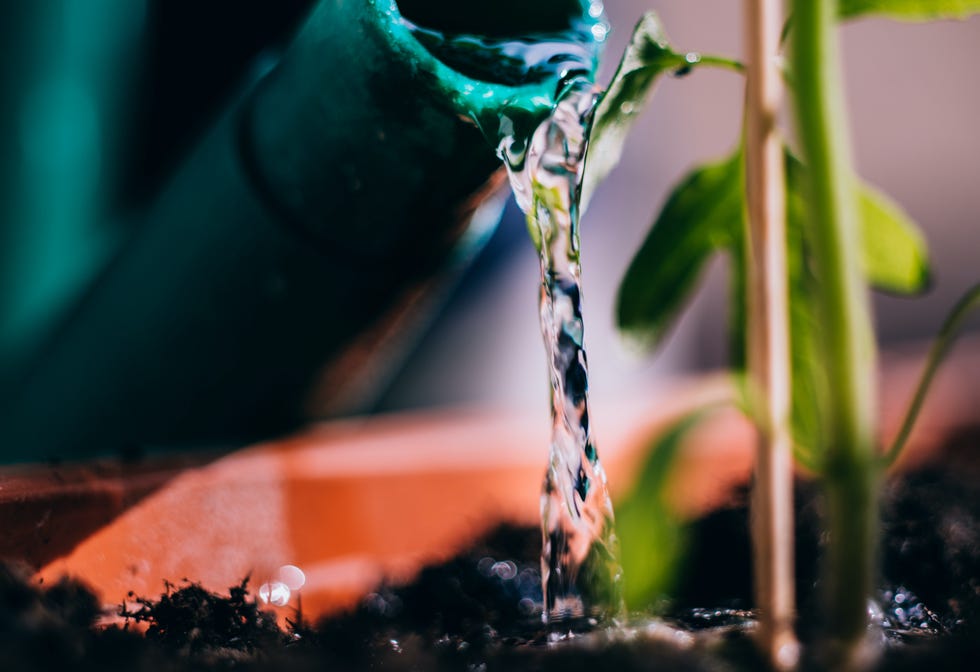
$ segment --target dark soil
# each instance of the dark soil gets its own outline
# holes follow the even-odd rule
[[[427,567],[409,586],[381,586],[350,613],[311,625],[298,616],[285,631],[255,605],[246,580],[219,597],[190,582],[170,587],[156,600],[137,598],[121,614],[129,617],[127,626],[97,627],[101,615],[96,598],[81,584],[65,580],[47,587],[30,583],[29,574],[6,566],[0,569],[0,670],[219,670],[394,670],[491,672],[495,670],[740,670],[760,668],[749,641],[751,580],[746,510],[738,502],[693,524],[691,554],[672,601],[664,606],[663,621],[640,619],[627,628],[604,629],[584,621],[548,632],[540,622],[539,533],[534,529],[501,527],[464,553],[440,565]],[[883,511],[881,622],[888,637],[879,670],[974,669],[980,653],[980,486],[975,459],[968,458],[888,483]],[[806,644],[818,630],[817,610],[820,501],[813,487],[803,485],[798,491],[798,562],[801,634]]]

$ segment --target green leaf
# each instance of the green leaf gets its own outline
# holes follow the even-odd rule
[[[671,48],[660,18],[655,12],[649,11],[642,16],[636,27],[609,86],[603,94],[595,113],[589,135],[589,143],[585,159],[580,201],[580,211],[586,210],[596,187],[619,162],[630,129],[646,104],[657,81],[664,72],[671,71],[679,75],[687,73],[698,66],[713,66],[741,72],[745,69],[741,62],[722,56],[701,54],[697,52],[677,52]]]
[[[617,305],[617,315],[620,328],[655,345],[659,344],[667,333],[696,284],[707,261],[715,251],[732,249],[734,240],[738,238],[743,216],[744,201],[741,152],[737,153],[726,160],[699,168],[686,176],[669,197],[648,236],[633,260],[620,287]]]
[[[671,50],[660,19],[655,12],[647,12],[642,16],[635,29],[614,76],[595,112],[584,168],[580,209],[584,212],[595,188],[618,163],[629,131],[649,97],[654,85],[661,74],[684,63],[684,56]]]
[[[865,274],[872,285],[881,290],[904,294],[913,294],[926,290],[930,281],[930,270],[926,243],[920,230],[901,208],[888,197],[867,184],[861,183],[858,188],[859,202],[863,238],[865,242],[862,247],[862,261]]]
[[[683,416],[653,441],[647,452],[647,457],[637,482],[628,494],[615,505],[617,534],[619,538],[621,562],[625,578],[623,596],[628,608],[632,610],[646,609],[668,594],[675,582],[686,545],[685,525],[667,500],[666,494],[673,470],[687,433],[700,422],[712,408],[708,407]]]
[[[742,154],[740,150],[726,160],[694,170],[673,191],[621,284],[617,307],[619,326],[631,335],[643,337],[656,345],[662,341],[693,291],[705,263],[717,252],[727,251],[732,259],[730,332],[732,368],[744,371],[746,322],[745,298],[747,253],[745,247]],[[821,323],[816,303],[816,279],[813,275],[806,232],[805,166],[787,150],[785,157],[787,201],[787,253],[793,399],[791,413],[797,460],[815,470],[820,463],[817,447],[822,445],[827,389],[820,350]],[[929,270],[925,243],[917,227],[898,206],[870,186],[859,184],[864,268],[869,282],[879,288],[899,293],[919,292],[928,284]]]
[[[906,21],[917,21],[939,19],[964,19],[972,14],[980,12],[980,0],[839,0],[839,16],[846,19],[869,15],[878,15]]]
[[[980,284],[974,284],[957,302],[945,320],[930,349],[925,366],[899,432],[883,459],[886,466],[891,465],[900,455],[910,435],[926,397],[935,374],[954,343],[960,328],[970,313],[980,307]]]

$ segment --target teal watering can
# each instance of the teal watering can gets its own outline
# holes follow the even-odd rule
[[[528,133],[549,111],[564,79],[592,75],[604,30],[592,30],[603,21],[601,3],[576,0],[465,2],[446,0],[323,0],[313,9],[280,61],[262,79],[241,93],[144,214],[131,236],[35,356],[4,371],[0,391],[0,459],[7,461],[84,458],[146,448],[233,445],[284,431],[316,416],[359,409],[396,358],[397,345],[433,293],[499,217],[501,199],[485,200],[500,182],[495,145],[502,136]]]

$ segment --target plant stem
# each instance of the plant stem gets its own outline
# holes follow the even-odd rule
[[[875,453],[875,359],[868,295],[859,267],[860,233],[835,25],[837,3],[809,0],[793,0],[792,70],[794,75],[797,129],[808,168],[809,185],[808,206],[822,328],[823,359],[829,390],[824,472],[827,494],[830,539],[826,562],[827,633],[840,644],[838,667],[853,665],[866,632],[868,600],[872,594],[876,545],[878,468]]]
[[[728,57],[708,54],[703,54],[699,52],[677,52],[671,51],[664,56],[670,65],[668,67],[675,68],[685,74],[694,68],[704,66],[728,70],[737,73],[745,73],[746,67],[742,62]],[[663,67],[662,63],[657,67]]]
[[[885,467],[891,466],[900,455],[910,435],[923,404],[936,371],[953,345],[957,331],[972,310],[980,306],[980,283],[973,286],[961,297],[944,322],[930,349],[924,369],[900,429],[889,450],[883,457]]]
[[[747,67],[745,161],[747,217],[748,288],[748,370],[761,408],[757,408],[760,430],[751,505],[755,599],[760,614],[759,645],[775,670],[793,669],[798,661],[799,647],[793,629],[795,610],[793,551],[792,440],[789,426],[791,399],[785,214],[786,206],[782,143],[776,124],[783,91],[781,74],[776,63],[781,33],[781,0],[745,0]]]
[[[740,73],[744,73],[746,69],[745,65],[737,60],[726,57],[713,55],[698,54],[698,64],[725,69]]]

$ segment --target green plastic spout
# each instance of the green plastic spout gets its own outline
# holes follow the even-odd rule
[[[0,393],[0,457],[7,461],[81,458],[149,447],[234,444],[280,432],[328,411],[362,409],[371,389],[395,363],[394,348],[447,273],[480,236],[465,233],[476,212],[484,225],[500,215],[479,207],[499,165],[493,146],[499,134],[530,126],[549,111],[564,71],[516,70],[508,44],[527,35],[568,42],[569,53],[586,54],[579,67],[594,71],[600,41],[590,29],[603,20],[600,3],[581,0],[462,2],[451,0],[324,0],[316,6],[275,68],[241,95],[190,156],[139,223],[133,235],[36,358],[7,375]],[[431,43],[434,34],[483,36],[444,44]]]

